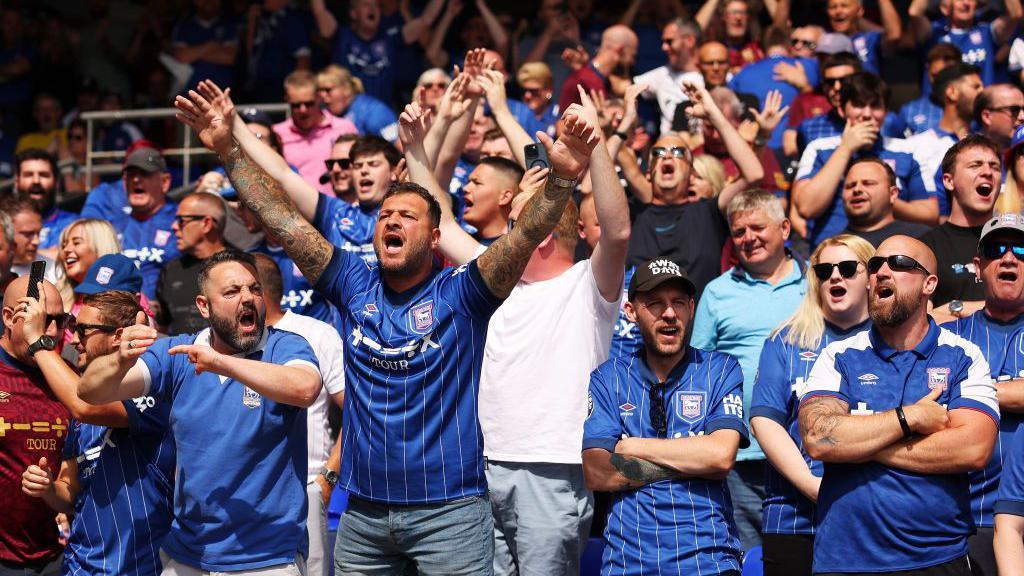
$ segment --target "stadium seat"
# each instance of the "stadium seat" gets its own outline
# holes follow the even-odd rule
[[[755,546],[746,553],[743,560],[742,572],[741,576],[763,576],[762,550],[762,546]]]

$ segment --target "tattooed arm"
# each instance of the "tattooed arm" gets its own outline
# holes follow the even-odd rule
[[[246,148],[254,149],[260,154],[275,153],[245,130],[235,130],[238,140],[232,133],[235,118],[233,105],[230,99],[230,90],[223,91],[210,81],[202,81],[198,92],[190,91],[188,99],[178,95],[175,104],[179,111],[177,117],[192,128],[205,146],[218,154],[244,205],[255,214],[266,230],[276,236],[288,255],[296,264],[310,283],[315,284],[331,259],[333,247],[300,213],[279,182],[267,174],[239,144],[239,140],[244,140]]]
[[[582,455],[585,480],[588,490],[611,492],[635,489],[657,481],[682,477],[674,470],[643,459],[610,452],[601,448],[592,448],[583,451]]]
[[[477,260],[480,272],[489,289],[497,297],[506,298],[520,278],[533,252],[552,233],[572,195],[573,188],[556,184],[555,179],[549,176],[543,191],[533,196],[522,210],[513,229],[490,246]],[[565,113],[563,120],[566,129],[554,144],[546,135],[538,131],[537,136],[546,148],[553,176],[572,181],[579,178],[586,166],[593,150],[600,140],[596,132],[599,128],[586,121],[579,105],[572,105]]]

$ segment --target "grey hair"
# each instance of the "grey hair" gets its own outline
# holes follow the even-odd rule
[[[727,219],[731,224],[734,214],[752,212],[761,210],[776,224],[782,223],[786,218],[781,202],[771,193],[758,189],[749,189],[739,193],[729,202],[726,212]]]
[[[743,112],[744,108],[742,103],[734,91],[727,87],[723,86],[719,86],[711,89],[710,94],[715,104],[725,113],[727,117],[735,118],[740,116]],[[728,113],[726,110],[727,106],[729,109]]]
[[[0,232],[2,234],[7,246],[11,248],[14,244],[15,240],[14,238],[15,234],[11,217],[7,212],[0,211]]]
[[[698,44],[700,43],[702,36],[701,28],[697,23],[692,20],[680,17],[676,17],[668,23],[674,25],[685,36],[691,36],[695,37]]]

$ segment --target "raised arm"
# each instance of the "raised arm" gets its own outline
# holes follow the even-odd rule
[[[812,458],[826,462],[861,462],[872,459],[880,452],[902,440],[903,432],[895,409],[869,415],[850,415],[847,403],[835,397],[822,395],[803,400],[799,409],[799,426],[805,450]],[[949,421],[946,409],[935,403],[943,389],[937,388],[915,404],[903,407],[905,418],[911,430],[919,434],[931,434],[947,427]]]
[[[136,324],[123,329],[121,336],[121,342],[116,352],[94,359],[87,367],[78,383],[78,396],[87,403],[97,405],[139,397],[146,392],[145,373],[139,365],[139,358],[157,338],[157,331],[145,324]]]
[[[443,47],[443,42],[451,25],[463,8],[462,0],[449,0],[445,10],[438,21],[437,25],[432,30],[430,39],[425,49],[425,54],[427,58],[434,67],[444,68],[448,65],[449,59],[449,54]]]
[[[599,138],[596,132],[599,128],[583,120],[583,114],[578,105],[572,105],[563,115],[564,132],[555,143],[545,134],[538,131],[537,135],[546,149],[552,171],[542,193],[535,194],[524,207],[515,227],[489,247],[477,260],[482,277],[493,295],[500,298],[506,298],[519,279],[535,248],[551,233],[561,216],[574,190],[574,183],[581,175]]]
[[[508,59],[509,55],[509,35],[505,28],[494,13],[487,4],[486,0],[476,0],[476,7],[494,43],[495,49],[504,58]]]
[[[484,91],[488,104],[499,128],[509,143],[512,152],[517,162],[526,169],[525,146],[535,142],[513,116],[508,106],[503,74],[495,70],[485,70],[477,80]]]
[[[322,37],[328,39],[332,38],[338,27],[338,22],[334,15],[326,8],[324,0],[310,0],[310,7],[314,17],[319,32]]]
[[[429,30],[434,21],[438,16],[444,6],[444,0],[430,0],[421,15],[406,22],[402,28],[402,33],[403,41],[407,44],[411,44],[419,39],[423,34]]]
[[[979,470],[986,465],[991,455],[998,432],[998,426],[993,418],[979,411],[966,408],[960,408],[949,411],[949,426],[932,434],[898,442],[879,451],[873,459],[886,465],[921,474],[950,474]]]
[[[903,39],[902,48],[912,48],[925,42],[931,36],[932,30],[932,24],[926,13],[929,4],[929,0],[912,0],[908,8],[908,33]]]
[[[845,175],[849,162],[857,150],[873,145],[879,136],[878,127],[872,122],[864,122],[854,125],[846,124],[840,143],[817,173],[813,177],[799,180],[793,185],[793,201],[800,216],[807,219],[820,217],[831,206]],[[804,154],[816,154],[815,148],[809,146]]]
[[[694,19],[699,26],[701,30],[708,30],[713,18],[716,14],[719,6],[719,0],[706,0],[695,16]]]
[[[275,402],[303,408],[310,406],[316,399],[322,386],[319,370],[304,362],[284,365],[248,359],[219,353],[210,346],[192,344],[175,346],[168,351],[170,355],[187,354],[189,360],[195,367],[196,373],[210,372],[236,380],[261,395]]]
[[[440,239],[440,251],[457,266],[471,261],[479,252],[480,244],[459,225],[453,215],[450,195],[440,187],[434,174],[429,165],[423,143],[424,138],[430,127],[430,112],[413,103],[406,106],[400,117],[400,138],[403,145],[407,168],[411,181],[427,189],[441,206]]]
[[[602,136],[599,129],[596,133],[600,141],[590,156],[589,172],[592,183],[595,210],[601,233],[591,258],[591,265],[599,291],[606,301],[614,302],[621,298],[626,258],[631,230],[628,205],[625,194]],[[594,103],[582,86],[578,86],[582,110],[588,123],[598,124],[598,113]]]
[[[288,255],[296,264],[310,283],[315,284],[330,261],[334,247],[302,215],[279,182],[267,174],[241,147],[230,132],[235,112],[228,93],[222,92],[213,82],[205,81],[200,84],[200,93],[190,91],[190,99],[177,97],[175,104],[179,110],[178,119],[192,127],[204,145],[218,154],[244,205],[255,214],[263,226],[278,238]],[[254,149],[274,154],[269,148],[253,137],[251,143]]]
[[[992,22],[992,33],[997,47],[1007,43],[1012,40],[1022,16],[1022,7],[1021,0],[1004,0],[1005,12]]]
[[[899,14],[891,0],[878,0],[883,34],[882,42],[887,46],[891,46],[899,42],[901,39],[903,31],[901,19]]]

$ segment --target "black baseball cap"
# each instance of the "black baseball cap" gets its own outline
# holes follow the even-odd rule
[[[692,298],[696,294],[696,288],[683,269],[675,262],[669,259],[660,258],[650,260],[642,265],[637,267],[628,288],[628,299],[632,301],[638,292],[648,292],[668,281],[677,281]]]

